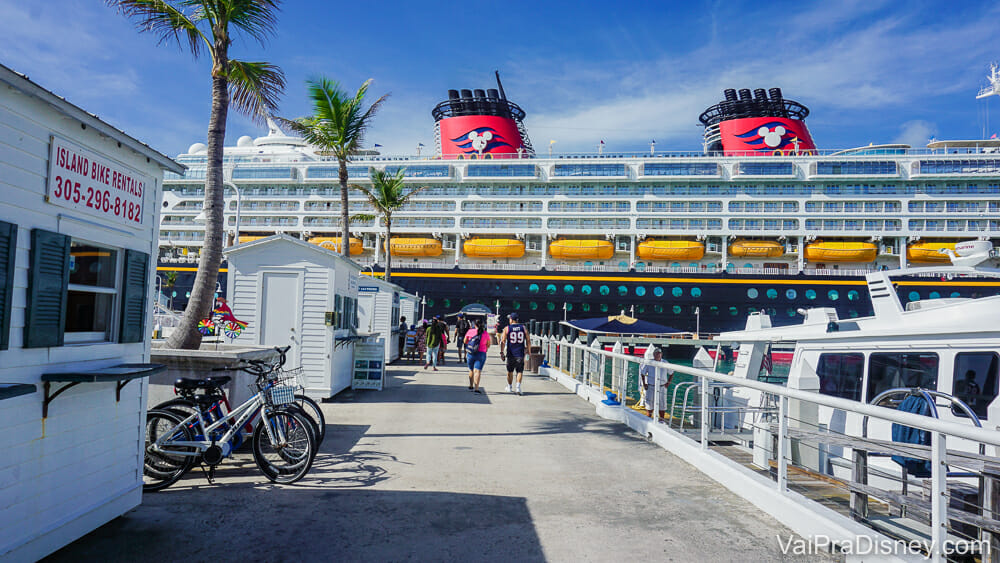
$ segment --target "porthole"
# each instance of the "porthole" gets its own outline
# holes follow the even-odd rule
[[[658,286],[654,287],[653,292],[654,296],[658,297],[662,297],[664,294],[664,289],[661,287]]]
[[[805,295],[808,300],[812,300],[816,299],[817,295],[816,291],[812,289],[810,289],[805,292]]]
[[[936,291],[933,291],[929,293],[929,298],[932,299],[937,299],[941,297],[940,293]]]
[[[501,290],[501,284],[497,283],[495,285],[495,290],[498,292],[502,291]]]
[[[608,305],[605,303],[601,303],[600,306],[600,311],[603,312],[607,312],[608,310]]]
[[[555,303],[551,302],[547,302],[546,305],[547,310],[552,311],[554,311],[556,306],[555,307]]]
[[[679,297],[683,296],[683,289],[680,287],[673,287],[671,291],[673,296],[675,297]]]
[[[718,316],[719,314],[719,307],[714,305],[709,307],[709,314],[713,316]]]
[[[858,311],[853,309],[849,310],[849,317],[852,318],[857,318],[859,315]]]
[[[583,285],[581,288],[581,293],[585,295],[589,295],[592,293],[592,289],[590,285]]]
[[[755,266],[751,263],[746,263],[745,265],[744,263],[744,268],[749,269],[751,269]]]
[[[586,302],[582,304],[581,307],[584,312],[589,312],[591,308],[591,304]]]
[[[647,308],[646,307],[645,305],[639,305],[637,310],[640,314],[645,313]]]
[[[767,298],[770,299],[775,299],[778,297],[778,293],[776,289],[771,288],[766,291]]]
[[[603,285],[599,287],[599,292],[601,295],[606,296],[610,294],[610,289],[607,285]]]
[[[679,305],[673,305],[672,310],[675,315],[679,315],[682,311],[682,307]]]
[[[572,311],[573,309],[573,304],[571,303],[566,303],[565,305],[566,309],[564,310],[568,311]]]
[[[663,307],[660,305],[655,305],[654,307],[654,311],[659,314],[662,313],[663,313]]]
[[[757,289],[755,288],[749,288],[747,291],[747,297],[752,299],[756,299],[757,298],[759,294]]]
[[[646,290],[644,286],[636,286],[635,291],[636,295],[640,297],[644,296],[646,294]]]
[[[563,292],[568,295],[569,295],[573,294],[574,290],[574,286],[571,284],[565,284],[563,288]]]
[[[617,291],[619,296],[625,296],[628,294],[628,290],[626,286],[622,285],[618,286]]]
[[[644,272],[646,268],[646,264],[643,262],[638,262],[636,265],[636,271],[640,272]]]
[[[730,315],[736,317],[739,313],[739,309],[735,306],[731,306],[730,308],[729,306],[729,311]]]
[[[619,270],[622,271],[628,271],[629,267],[628,263],[623,261],[619,263]]]
[[[961,296],[960,292],[955,291],[957,292],[952,292],[950,295],[950,297],[955,298],[961,297]]]
[[[860,295],[858,291],[854,290],[851,290],[847,293],[847,297],[849,301],[857,301],[860,297]]]
[[[521,307],[521,303],[518,301],[513,301],[512,304],[512,308],[516,310],[519,310]]]
[[[690,291],[691,296],[697,298],[697,297],[701,297],[702,293],[702,290],[698,287],[692,287]]]
[[[829,300],[834,301],[838,300],[839,298],[839,292],[836,290],[829,290],[828,292],[828,296]]]
[[[795,309],[793,308],[788,308],[786,311],[787,315],[790,317],[795,317],[797,313]]]
[[[451,300],[447,298],[446,298],[442,300],[442,306],[446,308],[450,308],[451,306]]]
[[[920,299],[920,294],[916,291],[911,291],[908,295],[909,302],[910,301],[919,301]]]
[[[557,290],[557,287],[553,284],[548,284],[546,287],[546,292],[551,295],[555,294]]]
[[[538,293],[540,288],[538,284],[530,284],[529,289],[529,293],[533,294],[537,294]]]
[[[697,269],[699,266],[699,264],[695,262],[693,262],[689,264],[689,267],[692,269]]]
[[[788,300],[792,300],[796,299],[797,295],[797,292],[793,289],[787,289],[785,295]],[[792,310],[793,312],[794,314],[794,310]]]
[[[538,308],[538,303],[533,301],[529,303],[529,308],[532,310],[537,310]]]
[[[426,306],[429,307],[434,307],[435,305],[435,301],[436,300],[428,298],[430,299],[427,299]]]

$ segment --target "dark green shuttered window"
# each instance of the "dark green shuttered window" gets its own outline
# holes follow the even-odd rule
[[[24,347],[29,348],[60,346],[64,345],[64,333],[70,254],[70,237],[61,234],[33,228],[31,243],[27,300],[24,334]]]
[[[16,242],[17,234],[17,225],[0,221],[0,350],[6,350],[9,345],[10,328],[12,305],[12,295],[14,276]]]
[[[122,283],[122,293],[119,338],[120,343],[133,343],[142,341],[145,333],[147,280],[149,261],[149,254],[131,250],[126,250]]]

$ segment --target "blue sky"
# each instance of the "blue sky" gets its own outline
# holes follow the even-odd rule
[[[412,154],[418,142],[432,146],[433,126],[430,110],[453,88],[492,88],[494,68],[500,70],[508,96],[528,112],[526,125],[535,147],[543,151],[553,139],[555,152],[593,152],[601,139],[609,151],[648,150],[650,138],[657,141],[657,150],[700,150],[699,113],[720,99],[722,88],[782,87],[785,96],[806,104],[813,111],[807,122],[819,148],[843,148],[870,143],[907,142],[921,147],[928,138],[981,138],[989,115],[987,137],[1000,131],[1000,101],[975,101],[991,61],[1000,59],[1000,8],[994,2],[856,1],[804,2],[616,2],[564,1],[530,2],[333,2],[325,0],[285,0],[276,35],[265,47],[239,40],[231,51],[233,57],[277,63],[289,79],[279,114],[288,118],[309,113],[304,80],[323,74],[353,88],[373,77],[372,94],[392,93],[366,141],[383,145],[383,153]],[[174,156],[205,137],[210,101],[209,63],[136,31],[132,24],[97,0],[0,0],[0,61],[167,154]],[[243,117],[230,114],[227,145],[243,135],[260,136],[264,131]]]

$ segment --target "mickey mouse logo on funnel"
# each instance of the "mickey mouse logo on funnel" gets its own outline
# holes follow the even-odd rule
[[[699,119],[706,129],[704,135],[706,153],[721,152],[728,156],[765,154],[769,155],[806,154],[814,152],[815,146],[804,120],[809,114],[808,108],[798,102],[784,98],[779,87],[770,90],[758,89],[724,90],[725,99],[703,112]]]
[[[505,142],[503,137],[492,128],[488,127],[480,127],[450,140],[458,148],[462,150],[464,154],[499,152],[497,149],[503,147],[513,148],[512,144]]]
[[[497,75],[497,89],[449,90],[449,99],[436,105],[432,113],[437,124],[440,143],[440,153],[443,157],[472,158],[491,158],[495,155],[533,155],[534,153],[523,126],[524,111],[514,103],[507,100]]]

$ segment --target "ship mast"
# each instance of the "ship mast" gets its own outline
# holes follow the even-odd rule
[[[1000,70],[997,63],[995,62],[990,64],[990,75],[988,75],[988,85],[981,88],[975,99],[980,99],[995,95],[1000,95]]]

